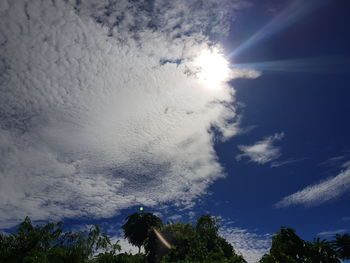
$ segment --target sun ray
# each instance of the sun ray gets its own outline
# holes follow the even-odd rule
[[[328,2],[327,0],[310,0],[306,1],[300,0],[293,0],[289,6],[276,16],[258,31],[250,37],[234,50],[230,53],[229,57],[231,58],[236,56],[244,51],[248,49],[252,46],[273,35],[293,24],[315,10]]]
[[[264,71],[293,72],[304,72],[325,73],[350,72],[350,57],[326,56],[324,57],[315,57],[294,59],[273,61],[253,62],[249,63],[235,64],[230,64],[231,68],[238,69],[252,69],[264,72]]]

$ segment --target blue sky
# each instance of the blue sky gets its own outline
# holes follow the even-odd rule
[[[287,195],[294,193],[308,186],[337,175],[342,169],[341,165],[348,160],[350,143],[348,137],[350,130],[348,113],[350,109],[349,99],[349,70],[342,67],[342,59],[348,59],[350,54],[349,48],[350,40],[347,27],[349,22],[346,11],[350,7],[343,1],[331,1],[283,30],[252,46],[236,59],[241,63],[253,63],[263,61],[280,61],[310,58],[303,63],[298,61],[299,68],[295,68],[278,71],[264,71],[261,77],[255,80],[234,80],[233,84],[237,89],[237,100],[244,103],[242,126],[255,128],[248,132],[216,147],[221,162],[225,165],[228,177],[215,183],[211,188],[214,194],[213,198],[219,202],[230,201],[221,208],[213,208],[216,213],[221,212],[226,216],[236,218],[242,227],[252,229],[257,228],[259,232],[274,232],[282,225],[294,227],[302,237],[309,240],[325,231],[349,231],[349,195],[345,194],[333,200],[310,207],[300,204],[278,209],[272,205]],[[272,161],[262,165],[252,162],[233,162],[234,157],[239,153],[236,145],[245,144],[252,144],[264,137],[284,132],[284,137],[276,143],[281,150],[281,155],[277,160],[282,163],[289,160],[293,162],[277,167],[271,167]],[[234,38],[234,32],[241,31],[249,35],[244,28],[244,23],[251,20],[250,29],[252,33],[261,26],[261,22],[268,19],[263,6],[259,9],[247,9],[242,18],[242,25],[239,18],[233,27],[232,38]],[[288,61],[279,63],[279,67],[288,66]],[[335,56],[332,64],[327,57]]]
[[[334,233],[350,232],[350,154],[349,125],[350,39],[347,1],[223,1],[219,4],[214,0],[196,5],[179,0],[170,5],[165,1],[141,1],[138,5],[128,1],[91,1],[85,3],[57,1],[56,5],[34,1],[30,4],[3,1],[0,6],[0,14],[4,22],[0,28],[4,32],[0,42],[4,51],[1,55],[0,142],[1,157],[0,168],[0,229],[11,229],[27,215],[38,221],[64,220],[69,227],[79,229],[98,222],[115,238],[121,237],[120,227],[125,217],[142,206],[160,216],[164,221],[193,220],[201,214],[210,213],[221,217],[223,234],[251,263],[269,249],[271,235],[282,226],[292,226],[303,239],[310,240],[317,236],[328,238]],[[208,76],[213,68],[198,64],[204,51],[225,62],[222,71],[216,71],[213,76],[225,73],[218,89],[208,88],[208,80],[216,85]],[[234,72],[226,75],[225,66]],[[123,242],[127,250],[132,248]]]

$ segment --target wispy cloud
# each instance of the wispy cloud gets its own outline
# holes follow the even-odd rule
[[[319,164],[321,165],[333,167],[342,168],[346,168],[350,167],[350,156],[348,152],[344,153],[344,154],[332,157],[321,163]]]
[[[338,230],[330,231],[326,231],[318,233],[317,235],[319,236],[328,237],[332,237],[336,235],[337,234],[341,234],[347,232],[347,229],[340,229]]]
[[[307,159],[305,158],[290,158],[284,161],[274,161],[271,165],[271,166],[269,167],[274,168],[282,166],[289,164],[290,164],[294,163],[299,162]]]
[[[340,161],[344,160],[346,157],[346,155],[338,155],[340,156],[335,156],[330,158],[325,162],[323,163],[327,164],[325,163],[329,164],[333,164]]]
[[[65,217],[108,217],[127,207],[139,204],[153,206],[170,201],[178,205],[189,205],[197,197],[205,193],[208,186],[223,174],[214,149],[212,127],[221,132],[224,139],[236,134],[236,112],[230,105],[234,100],[234,90],[225,83],[217,89],[209,89],[193,74],[189,74],[193,69],[190,62],[211,44],[204,32],[214,35],[227,33],[230,20],[236,9],[243,8],[242,1],[204,1],[202,8],[184,0],[155,2],[153,11],[141,1],[43,1],[35,0],[28,2],[3,0],[1,7],[1,21],[0,25],[2,57],[0,64],[0,81],[1,85],[0,110],[0,227],[8,227],[16,224],[29,214],[33,220],[46,219],[56,220]],[[252,77],[252,72],[247,72],[247,77]],[[111,15],[106,15],[106,7]]]
[[[350,170],[349,168],[343,171],[342,171],[336,176],[325,180],[317,184],[312,185],[305,188],[295,193],[285,197],[274,205],[279,208],[294,205],[316,206],[324,203],[331,200],[335,200],[350,191]]]
[[[239,145],[238,147],[242,152],[243,153],[236,155],[236,160],[240,160],[244,157],[246,157],[250,159],[250,161],[260,164],[264,164],[268,162],[270,162],[280,157],[281,153],[280,147],[274,145],[275,142],[282,139],[284,137],[284,133],[277,133],[272,136],[267,137],[260,141],[259,141],[252,145]]]
[[[254,79],[260,77],[262,73],[256,70],[248,69],[243,69],[233,68],[232,70],[235,78],[250,78]]]
[[[341,168],[348,169],[346,168],[350,168],[350,161],[347,161],[341,164]]]

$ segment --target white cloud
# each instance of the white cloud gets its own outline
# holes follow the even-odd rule
[[[189,211],[188,213],[188,217],[192,220],[196,215],[197,214],[193,211]]]
[[[259,164],[264,164],[268,162],[272,161],[280,157],[281,154],[280,147],[273,145],[276,141],[280,140],[284,137],[284,133],[276,133],[275,135],[267,137],[260,141],[259,141],[252,145],[239,145],[238,147],[243,153],[240,154],[236,156],[236,160],[240,160],[244,157],[246,157],[250,159],[250,161],[255,162]]]
[[[287,207],[291,205],[295,205],[316,206],[324,203],[328,201],[334,200],[340,197],[350,191],[350,169],[342,171],[336,176],[325,180],[317,184],[312,185],[305,188],[295,193],[285,197],[276,204],[275,206],[279,208],[283,207]]]
[[[116,237],[111,238],[111,242],[114,243],[118,241],[119,240],[118,244],[121,246],[121,250],[120,253],[124,253],[137,254],[139,250],[138,247],[131,245],[128,241],[128,240],[120,236],[116,236]],[[141,253],[144,253],[144,249],[145,248],[141,247]]]
[[[235,111],[231,105],[234,100],[234,90],[226,84],[216,89],[205,88],[195,75],[190,62],[204,49],[208,49],[210,42],[202,33],[210,29],[211,34],[225,33],[228,12],[242,7],[241,1],[205,1],[205,8],[188,9],[189,1],[157,1],[154,9],[163,8],[155,22],[146,7],[140,8],[127,1],[88,1],[74,9],[68,1],[2,1],[0,7],[0,43],[1,47],[0,78],[0,227],[10,227],[21,221],[28,214],[33,220],[48,219],[55,220],[65,217],[108,217],[127,207],[139,204],[151,206],[170,201],[178,205],[188,205],[197,197],[205,193],[208,185],[223,175],[214,150],[212,126],[221,132],[224,139],[236,134]],[[219,10],[218,15],[210,24],[205,24],[202,20]],[[105,15],[102,6],[108,4],[112,16]]]
[[[281,161],[274,161],[271,165],[271,166],[269,167],[274,168],[282,166],[289,164],[290,164],[294,163],[299,162],[307,159],[305,158],[288,158],[287,160]]]
[[[332,237],[336,235],[337,234],[341,234],[347,232],[347,229],[340,229],[338,230],[330,231],[326,231],[318,233],[317,235],[319,236],[328,237]]]
[[[91,0],[82,2],[71,1],[72,5],[80,13],[88,14],[93,17],[97,21],[110,29],[111,34],[119,35],[122,32],[130,35],[131,31],[142,31],[146,28],[151,28],[160,32],[173,35],[194,34],[198,32],[211,36],[221,36],[229,34],[229,27],[235,15],[234,11],[251,6],[250,2],[243,0],[229,0],[189,1],[180,0],[166,1],[161,0],[153,1],[149,1],[107,0]]]
[[[261,76],[261,72],[258,71],[253,69],[239,69],[235,68],[237,69],[232,69],[235,78],[249,78],[253,79],[257,78]]]
[[[258,234],[253,232],[249,232],[249,231],[245,229],[232,227],[228,226],[223,226],[220,231],[220,235],[232,244],[236,252],[242,255],[248,263],[253,263],[257,262],[264,254],[268,252],[271,246],[271,234]]]
[[[182,219],[182,215],[176,214],[171,216],[170,215],[167,219],[169,222],[169,220],[173,222],[177,222],[181,220]]]
[[[341,155],[337,156],[330,158],[325,162],[322,164],[334,165],[338,162],[344,160],[346,157],[346,155]]]
[[[160,212],[152,212],[153,214],[154,215],[160,218],[164,217],[162,216],[164,215]]]
[[[350,161],[348,161],[344,162],[341,166],[341,168],[345,169],[350,168]]]
[[[345,153],[345,154],[332,157],[321,163],[319,164],[322,165],[332,167],[338,167],[341,169],[345,169],[349,167],[350,167],[350,163],[349,159],[350,155],[347,153]]]

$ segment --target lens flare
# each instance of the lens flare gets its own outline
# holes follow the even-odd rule
[[[169,249],[173,248],[172,247],[170,243],[160,234],[162,233],[160,233],[155,229],[153,227],[153,230],[156,235],[161,242]]]
[[[230,76],[230,66],[229,62],[225,59],[224,55],[216,49],[211,50],[205,50],[195,59],[194,64],[198,69],[198,73],[197,75],[201,81],[205,84],[206,87],[211,88],[216,88],[220,87],[220,85],[228,80]]]

